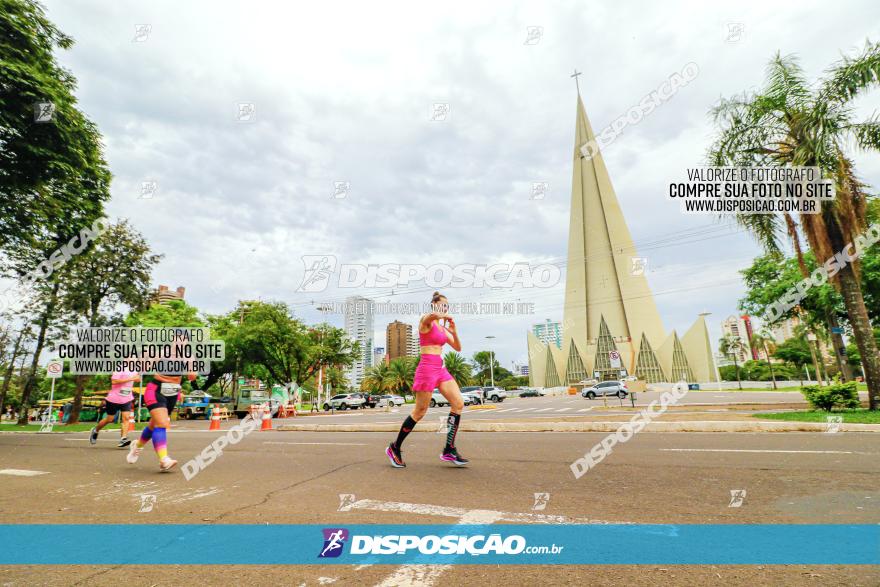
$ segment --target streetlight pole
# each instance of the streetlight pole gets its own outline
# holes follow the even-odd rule
[[[490,347],[490,371],[491,385],[494,389],[495,384],[494,381],[494,352]],[[484,337],[487,339],[493,339],[496,337],[492,335]]]

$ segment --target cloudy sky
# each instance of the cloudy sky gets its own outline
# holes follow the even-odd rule
[[[747,235],[709,217],[685,216],[664,196],[666,183],[701,163],[714,131],[706,112],[717,99],[757,87],[774,52],[796,53],[809,76],[816,79],[832,62],[880,37],[880,6],[873,0],[846,3],[806,1],[781,7],[778,3],[744,2],[719,11],[706,3],[543,2],[415,3],[324,3],[46,0],[49,17],[77,43],[59,58],[78,78],[80,106],[102,131],[114,180],[109,215],[129,218],[164,258],[155,275],[157,283],[187,287],[186,300],[207,312],[226,312],[240,299],[283,300],[305,321],[319,321],[316,305],[358,293],[379,301],[426,301],[433,287],[367,288],[298,293],[304,274],[303,255],[328,255],[345,264],[561,263],[566,255],[576,92],[570,74],[577,67],[583,99],[594,129],[603,128],[690,61],[699,64],[699,76],[637,125],[631,125],[603,154],[636,244],[649,263],[648,276],[667,329],[686,329],[700,310],[711,311],[712,339],[720,337],[719,321],[734,312],[743,289],[738,274],[759,251]],[[533,322],[562,318],[562,284],[550,289],[449,290],[452,301],[534,301],[535,315],[462,317],[458,322],[466,355],[485,348],[488,334],[503,366],[526,359],[525,333]],[[880,160],[857,152],[858,170],[870,185],[880,186]],[[880,102],[877,92],[856,104],[863,118]],[[399,316],[376,317],[376,345],[384,346],[384,325]],[[533,182],[549,183],[544,199],[531,198]],[[449,104],[445,120],[431,120],[435,104]],[[241,120],[241,103],[254,105],[250,119]],[[334,198],[338,181],[348,189]]]

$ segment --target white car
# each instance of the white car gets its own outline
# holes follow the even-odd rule
[[[405,400],[403,397],[396,395],[382,395],[378,396],[378,400],[376,404],[377,407],[385,407],[386,405],[397,406],[401,406],[405,404]]]
[[[434,391],[431,398],[430,403],[430,407],[443,406],[448,406],[449,402],[443,395],[438,392],[440,391]]]
[[[323,406],[324,411],[329,411],[331,408],[336,409],[345,410],[350,408],[355,409],[362,407],[366,404],[364,397],[360,394],[355,393],[351,394],[341,394],[334,396],[326,403]]]
[[[507,395],[506,391],[504,389],[497,387],[483,387],[483,396],[486,400],[490,400],[497,403],[503,402]]]

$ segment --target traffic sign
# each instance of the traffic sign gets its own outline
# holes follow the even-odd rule
[[[615,350],[611,350],[609,353],[610,365],[612,368],[619,369],[621,366],[621,360],[619,351]]]
[[[48,362],[46,370],[48,377],[54,379],[61,378],[63,373],[63,368],[64,364],[61,359],[53,359]]]

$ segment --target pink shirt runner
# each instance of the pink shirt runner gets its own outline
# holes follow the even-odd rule
[[[107,401],[120,404],[126,403],[132,400],[132,391],[134,382],[130,381],[123,383],[112,383],[112,380],[129,378],[138,376],[138,372],[124,371],[118,371],[111,374],[111,389],[106,398]]]

